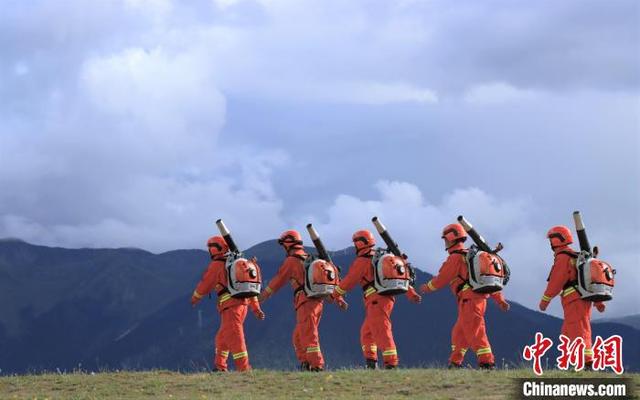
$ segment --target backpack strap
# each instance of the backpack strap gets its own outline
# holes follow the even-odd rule
[[[579,255],[575,251],[569,250],[564,250],[557,253],[556,252],[556,256],[560,254],[568,255],[570,257],[574,259],[577,259]],[[578,282],[577,280],[570,280],[572,281],[567,281],[563,287],[563,291],[569,288],[574,287],[572,288],[577,288]],[[549,280],[551,275],[550,273],[548,280]]]
[[[469,283],[468,279],[465,279],[460,275],[458,273],[457,278],[458,278],[462,281],[456,288],[456,295],[460,293],[461,292],[465,285],[469,285]],[[464,249],[466,250],[455,250],[450,253],[451,254],[457,254],[461,255],[465,257],[465,262],[467,262],[466,257],[468,253],[468,250]]]

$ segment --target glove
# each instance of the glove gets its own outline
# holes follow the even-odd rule
[[[265,318],[265,313],[259,308],[255,309],[254,308],[253,312],[255,316],[258,320],[264,320]]]
[[[498,301],[498,305],[501,310],[501,311],[505,312],[509,310],[510,309],[510,305],[508,302],[504,301],[500,301],[499,303]]]
[[[335,301],[337,305],[342,311],[346,311],[348,308],[348,303],[341,297],[337,298],[336,297]]]
[[[547,308],[549,304],[550,303],[544,300],[541,300],[540,304],[539,305],[539,309],[542,311],[546,311]]]
[[[604,303],[600,302],[596,303],[595,302],[595,306],[598,311],[598,312],[603,313],[605,311],[606,307],[606,305]]]
[[[192,307],[195,307],[200,300],[201,299],[195,296],[192,296],[191,299],[191,303]]]
[[[417,304],[421,303],[422,299],[422,296],[421,296],[414,291],[411,291],[407,292],[407,297],[410,302]]]
[[[419,292],[425,294],[427,294],[431,292],[431,291],[427,284],[426,283],[419,286]]]
[[[255,297],[254,297],[250,299],[250,301],[249,305],[253,313],[258,320],[263,320],[265,319],[265,315],[263,311],[262,311],[259,303]]]

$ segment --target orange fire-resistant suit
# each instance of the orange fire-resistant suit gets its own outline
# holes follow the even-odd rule
[[[564,313],[564,320],[560,333],[573,340],[579,337],[583,338],[585,345],[584,355],[586,364],[591,365],[593,357],[591,327],[590,322],[592,305],[591,301],[582,300],[575,287],[577,283],[576,263],[578,254],[568,246],[554,247],[554,262],[548,279],[548,283],[539,307],[544,310],[555,296],[561,294],[561,300]],[[595,306],[600,310],[604,310],[604,304],[596,301]]]
[[[495,361],[487,335],[484,316],[486,309],[486,299],[491,296],[502,309],[509,308],[501,292],[497,292],[490,295],[473,292],[468,283],[468,270],[465,257],[467,251],[462,243],[457,243],[448,249],[449,255],[441,267],[437,276],[421,287],[424,292],[433,292],[449,284],[452,291],[457,298],[458,308],[458,317],[452,331],[451,338],[452,342],[449,363],[455,366],[460,366],[463,361],[467,349],[470,348],[476,353],[478,364],[482,366],[493,366]]]
[[[218,293],[218,303],[217,308],[221,318],[220,326],[215,338],[215,354],[214,363],[217,371],[227,371],[227,359],[230,354],[238,371],[246,371],[251,369],[245,341],[243,325],[249,306],[259,319],[264,317],[256,297],[248,298],[234,298],[226,291],[227,280],[224,256],[212,260],[192,295],[192,303],[194,304],[214,290]]]
[[[342,296],[352,289],[358,282],[364,288],[365,318],[360,330],[360,339],[364,357],[368,360],[378,360],[378,349],[382,350],[383,360],[385,367],[394,367],[398,365],[399,359],[393,336],[391,317],[396,297],[389,295],[379,295],[372,285],[374,274],[372,264],[373,248],[369,252],[357,256],[351,265],[347,274],[336,288],[334,294]],[[420,297],[410,285],[407,297],[412,301],[417,302]]]
[[[318,326],[323,312],[323,299],[308,298],[303,290],[304,284],[304,261],[307,256],[303,249],[291,251],[275,275],[264,291],[270,296],[289,282],[294,290],[294,307],[296,311],[296,323],[292,339],[297,358],[302,363],[308,363],[310,368],[316,370],[323,369],[324,361],[319,342]]]

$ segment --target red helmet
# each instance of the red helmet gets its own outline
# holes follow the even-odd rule
[[[357,254],[364,250],[369,250],[375,246],[375,239],[373,235],[370,231],[366,230],[359,230],[353,234],[352,238]]]
[[[462,225],[456,223],[445,226],[442,233],[442,238],[449,242],[453,242],[462,239],[464,242],[467,238],[467,234]]]
[[[210,255],[213,257],[227,253],[230,250],[226,242],[222,236],[214,236],[209,238],[207,242],[207,246],[209,250]]]
[[[547,238],[550,240],[552,248],[569,245],[573,243],[573,239],[572,234],[569,228],[565,226],[559,225],[560,226],[555,226],[550,229],[547,234]]]
[[[278,240],[278,243],[287,249],[287,250],[291,248],[298,247],[302,247],[303,243],[302,238],[299,232],[295,230],[287,230],[281,234]]]

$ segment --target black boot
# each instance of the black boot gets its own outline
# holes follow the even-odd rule
[[[310,367],[309,371],[314,372],[322,372],[325,370],[321,367]]]
[[[369,369],[377,369],[377,360],[370,359],[366,359],[366,368]]]
[[[479,366],[480,369],[489,370],[494,370],[495,368],[495,364],[493,363],[480,363]]]
[[[302,371],[308,371],[310,370],[310,366],[308,362],[302,362],[299,367],[299,370]]]
[[[387,370],[391,370],[396,369],[399,367],[396,365],[386,365],[383,367]]]
[[[448,368],[449,369],[461,369],[464,367],[460,364],[458,364],[451,362],[453,363],[449,363]]]

